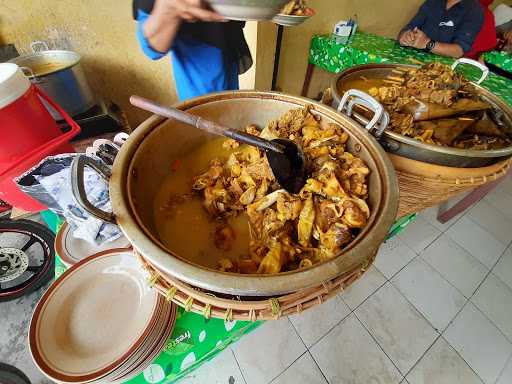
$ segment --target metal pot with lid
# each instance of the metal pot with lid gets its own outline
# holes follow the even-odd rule
[[[10,62],[14,63],[21,67],[32,83],[39,87],[58,104],[71,116],[75,116],[88,110],[94,106],[96,102],[88,83],[81,65],[81,57],[77,52],[62,50],[50,50],[45,42],[38,41],[31,44],[32,53],[14,58]],[[49,105],[45,104],[54,119],[61,120],[61,115]]]
[[[398,183],[393,167],[384,151],[375,139],[352,120],[328,107],[304,98],[269,92],[237,91],[203,96],[181,103],[177,108],[230,127],[241,129],[251,124],[265,126],[291,109],[302,108],[311,104],[313,114],[320,116],[325,124],[334,123],[342,126],[349,136],[347,149],[362,158],[370,169],[368,202],[371,212],[368,224],[342,252],[333,258],[309,268],[271,275],[246,275],[220,272],[203,266],[185,258],[163,243],[155,224],[154,205],[157,193],[176,162],[211,141],[212,135],[179,122],[154,116],[140,125],[123,145],[115,160],[109,184],[113,213],[99,211],[88,203],[80,179],[88,160],[73,168],[77,183],[73,185],[75,197],[83,207],[102,219],[117,223],[136,250],[163,273],[200,288],[217,293],[247,297],[252,296],[275,296],[317,286],[361,265],[366,265],[384,240],[396,217],[398,202]]]
[[[350,89],[352,84],[362,77],[369,79],[382,79],[391,74],[393,69],[406,68],[415,68],[419,66],[407,65],[383,64],[369,64],[351,67],[332,80],[331,88],[333,92],[333,107],[352,117],[372,131],[387,152],[408,158],[429,163],[452,167],[475,168],[490,165],[512,156],[512,147],[490,150],[461,149],[424,143],[417,140],[385,129],[389,122],[389,117],[380,103],[368,94],[357,89]],[[478,91],[479,96],[502,114],[503,120],[512,134],[512,109],[508,104],[488,90],[479,85],[487,77],[489,70],[480,63],[467,59],[459,59],[453,64],[452,69],[461,63],[474,65],[482,70],[482,75],[478,82],[472,83]],[[357,104],[374,113],[371,125],[369,119],[353,111]]]

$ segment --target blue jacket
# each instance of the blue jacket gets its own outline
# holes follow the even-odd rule
[[[183,100],[214,92],[239,89],[238,70],[238,63],[228,60],[222,51],[218,48],[187,37],[176,37],[170,52],[158,52],[151,47],[143,32],[144,25],[150,15],[138,9],[137,38],[142,49],[146,56],[153,60],[158,60],[170,54],[172,62],[173,72],[179,99]]]

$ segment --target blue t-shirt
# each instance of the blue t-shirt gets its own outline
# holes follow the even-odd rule
[[[481,29],[484,21],[484,15],[483,8],[477,0],[463,0],[446,10],[446,0],[426,0],[415,16],[403,30],[418,28],[422,30],[429,38],[435,41],[443,43],[451,43],[460,45],[464,52],[470,51],[474,41]]]
[[[178,36],[175,40],[171,49],[170,54],[172,62],[175,81],[179,99],[184,100],[210,93],[228,90],[235,90],[239,89],[238,71],[238,63],[229,61],[219,48],[203,43],[192,38],[182,37]],[[144,25],[150,15],[140,10],[139,9],[138,14],[137,38],[146,56],[153,60],[160,59],[168,54],[156,51],[150,45],[143,32]]]

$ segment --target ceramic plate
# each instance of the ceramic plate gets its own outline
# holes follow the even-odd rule
[[[313,9],[309,8],[308,9],[308,14],[306,15],[300,16],[292,15],[278,14],[271,20],[275,23],[279,25],[286,26],[297,26],[303,23],[311,17],[315,15],[315,11]]]
[[[270,20],[279,12],[283,5],[287,3],[287,0],[208,0],[212,8],[218,13],[231,20]]]
[[[30,327],[29,338],[31,352],[38,367],[47,375],[57,381],[76,382],[88,381],[103,376],[128,359],[143,343],[150,334],[160,315],[159,300],[158,293],[148,287],[145,273],[132,253],[125,250],[113,250],[94,255],[80,262],[68,270],[50,287],[36,307]]]
[[[100,246],[93,245],[86,241],[81,239],[75,238],[72,233],[71,228],[68,223],[64,223],[57,234],[55,241],[55,248],[63,263],[68,267],[73,265],[91,255],[111,249],[118,248],[126,248],[130,247],[129,241],[123,236],[115,241],[106,243]]]

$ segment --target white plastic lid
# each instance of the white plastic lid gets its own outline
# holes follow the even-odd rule
[[[0,63],[0,108],[5,107],[15,101],[27,92],[31,84],[29,79],[24,74],[20,67],[18,65],[11,63]]]

